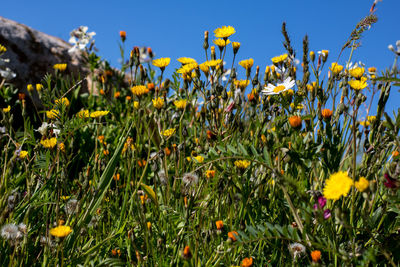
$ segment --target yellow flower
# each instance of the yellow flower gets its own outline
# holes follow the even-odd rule
[[[23,159],[28,155],[28,151],[21,150],[19,154],[19,158],[22,159]]]
[[[370,124],[370,122],[368,121],[360,121],[360,125],[364,127],[368,127]]]
[[[82,110],[78,112],[77,115],[79,118],[88,118],[90,115],[88,110]]]
[[[356,67],[358,68],[353,68],[349,70],[350,75],[354,78],[356,79],[360,79],[363,75],[365,71],[365,69],[360,67]]]
[[[134,107],[135,109],[139,109],[139,102],[138,101],[134,101]]]
[[[34,89],[32,84],[28,84],[27,87],[28,92],[32,92],[33,90]]]
[[[155,108],[160,109],[162,108],[164,104],[164,100],[162,98],[158,97],[158,98],[152,100],[153,104],[153,105]]]
[[[52,67],[56,70],[59,70],[61,72],[65,71],[67,67],[67,64],[65,63],[61,64],[56,64]]]
[[[239,64],[240,65],[247,70],[251,68],[253,66],[254,62],[255,61],[251,58],[249,59],[240,61]]]
[[[60,151],[65,152],[65,144],[63,143],[59,143],[58,147]]]
[[[2,45],[0,45],[0,54],[6,52],[7,51],[6,47],[5,47]]]
[[[55,103],[56,105],[60,105],[69,106],[70,104],[70,103],[68,99],[64,97],[65,98],[57,99],[56,98]]]
[[[365,80],[352,80],[347,83],[351,86],[351,88],[357,91],[364,89],[368,85]]]
[[[190,63],[185,65],[183,65],[179,70],[178,68],[177,73],[184,74],[188,74],[194,69],[198,67],[198,64],[196,63]]]
[[[46,116],[50,119],[55,119],[59,117],[59,111],[54,109],[53,109],[49,111],[46,111]]]
[[[204,161],[204,157],[203,157],[199,155],[199,156],[194,157],[194,160],[195,158],[198,163],[203,163]]]
[[[38,92],[42,90],[43,89],[43,85],[41,84],[36,84],[36,89]]]
[[[231,26],[223,26],[220,28],[218,28],[214,30],[215,37],[218,38],[227,38],[234,34],[236,32],[234,28]]]
[[[199,67],[204,73],[204,74],[208,75],[209,71],[209,66],[205,63],[207,62],[200,64]]]
[[[3,112],[7,113],[10,112],[11,108],[9,104],[7,107],[2,109],[3,111]]]
[[[207,65],[206,66],[210,67],[214,67],[219,66],[222,62],[222,60],[220,59],[216,59],[218,60],[210,60],[203,63]]]
[[[50,234],[56,237],[63,238],[69,235],[72,231],[72,229],[68,226],[61,226],[63,225],[50,229]]]
[[[233,48],[234,54],[236,54],[239,49],[241,45],[241,43],[237,42],[233,42],[231,43]]]
[[[376,116],[367,116],[367,118],[368,122],[373,123],[376,121]]]
[[[246,160],[236,160],[234,163],[234,165],[240,169],[245,169],[250,165],[250,161]]]
[[[171,129],[164,130],[162,133],[163,136],[168,137],[172,136],[175,132],[177,130],[174,128],[169,128]]]
[[[343,69],[343,66],[338,64],[339,63],[333,62],[330,68],[330,69],[334,75],[336,75],[340,73]]]
[[[368,72],[371,73],[376,73],[377,71],[376,67],[370,67],[369,69],[368,67]]]
[[[152,64],[157,67],[159,67],[162,71],[164,70],[166,66],[168,66],[170,62],[170,58],[158,58],[160,59],[156,59],[152,61]]]
[[[323,193],[324,197],[328,199],[337,200],[342,196],[346,196],[350,190],[353,183],[352,179],[348,176],[347,172],[339,171],[339,172],[332,174],[329,178],[325,183],[325,188],[324,186]]]
[[[44,139],[39,142],[46,148],[54,148],[56,146],[57,142],[57,138],[54,137],[49,139]]]
[[[284,62],[288,57],[288,55],[287,54],[283,54],[283,55],[278,56],[271,58],[271,59],[274,64],[278,64]]]
[[[219,48],[223,48],[224,47],[230,43],[231,43],[230,40],[227,39],[226,41],[223,39],[215,39],[214,41],[213,39],[213,43],[219,47]]]
[[[366,190],[367,189],[369,185],[369,181],[364,177],[360,177],[359,180],[360,181],[355,182],[355,187],[356,187],[358,191],[362,192]]]
[[[143,85],[139,85],[137,86],[133,86],[131,89],[131,91],[134,95],[139,96],[143,95],[148,93],[149,91],[148,87]]]
[[[179,100],[175,100],[174,102],[174,106],[175,104],[176,108],[180,109],[184,109],[185,108],[187,104],[187,100],[183,99]]]
[[[94,111],[90,113],[90,117],[92,118],[96,118],[107,115],[110,111]]]
[[[182,58],[178,58],[177,61],[184,65],[193,63],[197,63],[195,59],[186,57],[180,57]]]
[[[239,88],[243,90],[249,85],[250,81],[248,80],[235,80],[234,84],[235,84],[237,88]]]

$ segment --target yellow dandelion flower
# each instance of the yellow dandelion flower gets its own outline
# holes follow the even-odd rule
[[[2,109],[4,113],[6,113],[10,112],[11,108],[9,104],[7,107]]]
[[[372,124],[373,123],[376,121],[376,116],[367,116],[367,118],[368,122]]]
[[[36,84],[36,90],[39,92],[43,89],[43,85],[41,84]]]
[[[159,67],[162,71],[164,70],[166,66],[168,66],[170,62],[170,58],[158,58],[160,59],[156,59],[152,61],[152,64],[157,67]]]
[[[360,125],[364,127],[366,127],[370,126],[370,122],[366,120],[367,121],[360,121]]]
[[[352,89],[356,90],[357,91],[364,89],[368,84],[367,85],[366,81],[360,80],[352,80],[348,82],[348,83]]]
[[[5,46],[1,45],[0,46],[0,54],[3,53],[5,53],[7,50]]]
[[[334,75],[336,75],[340,73],[343,69],[343,66],[338,64],[339,63],[334,62],[333,64],[332,62],[330,69]]]
[[[53,67],[54,69],[59,71],[62,72],[66,70],[67,66],[67,64],[65,63],[61,63],[63,64],[55,64]]]
[[[213,43],[219,47],[220,48],[222,48],[231,43],[229,39],[226,40],[222,39],[217,39],[213,40]]]
[[[32,92],[34,88],[32,84],[28,84],[27,87],[28,92]]]
[[[205,63],[203,63],[199,65],[199,67],[203,72],[205,75],[208,75],[209,71],[209,66]]]
[[[77,117],[82,118],[88,118],[90,115],[88,110],[82,110],[77,113]]]
[[[368,72],[371,73],[376,73],[377,72],[377,68],[375,67],[370,67],[369,69],[368,67]]]
[[[251,68],[253,66],[254,62],[255,61],[251,58],[249,59],[243,60],[239,62],[239,66],[240,65],[247,70]]]
[[[58,149],[63,152],[65,152],[65,144],[61,142],[61,143],[58,144]]]
[[[50,234],[56,237],[63,238],[69,235],[72,231],[72,230],[69,226],[65,226],[61,225],[54,228],[50,229]]]
[[[171,129],[164,130],[162,133],[163,136],[168,137],[172,136],[175,132],[177,130],[174,128],[169,128]]]
[[[349,70],[350,75],[354,78],[356,79],[360,79],[363,75],[365,71],[365,69],[361,67],[356,67],[358,68],[353,68]]]
[[[249,85],[250,81],[248,80],[235,80],[235,82],[234,83],[236,87],[241,89],[242,90],[243,90]]]
[[[284,62],[288,57],[287,53],[282,55],[271,58],[271,60],[274,64],[278,64]]]
[[[94,111],[90,113],[90,117],[92,118],[96,118],[101,117],[106,115],[111,111]]]
[[[214,30],[215,37],[218,38],[227,38],[234,34],[236,32],[234,28],[231,26],[223,26],[220,28],[218,28]]]
[[[339,171],[339,172],[332,174],[329,178],[325,183],[325,188],[324,186],[323,193],[324,197],[328,199],[337,200],[342,196],[346,196],[350,190],[353,183],[352,179],[348,176],[347,172]]]
[[[221,64],[222,62],[222,60],[220,59],[216,59],[218,60],[210,60],[203,63],[207,65],[206,66],[210,67],[212,68],[217,66]]]
[[[241,43],[239,42],[233,42],[231,43],[233,48],[234,53],[235,55],[238,51],[241,45]]]
[[[54,109],[53,109],[49,111],[46,111],[46,116],[50,119],[55,119],[59,117],[59,111]]]
[[[178,68],[177,73],[184,74],[188,74],[194,69],[198,67],[198,64],[196,63],[190,63],[185,65],[183,65],[179,70]]]
[[[203,157],[199,155],[193,158],[196,159],[197,162],[199,163],[203,163],[204,161],[204,157]]]
[[[65,98],[57,99],[55,100],[55,104],[58,105],[69,106],[70,104],[69,100],[68,99],[64,97]]]
[[[137,109],[139,109],[139,102],[138,101],[134,101],[133,105],[134,103],[134,108]]]
[[[178,58],[177,61],[184,65],[188,64],[197,63],[195,59],[187,57],[180,57],[182,58]]]
[[[160,109],[162,108],[164,104],[164,100],[161,98],[159,97],[155,99],[152,99],[153,105],[155,108]]]
[[[57,138],[54,137],[49,139],[44,139],[39,142],[46,148],[51,148],[51,149],[55,147],[57,143]]]
[[[19,154],[19,158],[22,159],[23,159],[28,155],[28,151],[22,150],[21,150]]]
[[[143,85],[139,85],[137,86],[133,86],[131,89],[131,91],[134,95],[139,96],[143,95],[148,93],[149,91],[148,87]]]
[[[367,189],[369,185],[369,181],[364,177],[360,177],[358,181],[354,183],[354,184],[358,191],[362,192],[366,190]]]
[[[250,161],[246,160],[236,160],[234,163],[234,165],[240,169],[245,169],[250,165]]]
[[[176,108],[180,109],[184,109],[185,108],[187,104],[187,100],[186,99],[182,99],[180,100],[176,100],[173,102]]]

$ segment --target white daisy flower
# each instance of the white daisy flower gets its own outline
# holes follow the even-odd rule
[[[268,84],[262,91],[263,94],[268,95],[276,95],[286,91],[290,89],[295,85],[295,81],[289,77],[285,79],[283,83],[278,83],[276,86],[272,84]]]

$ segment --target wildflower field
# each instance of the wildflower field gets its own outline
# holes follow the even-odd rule
[[[392,68],[382,70],[352,61],[362,36],[377,19],[373,13],[360,21],[344,43],[341,51],[350,52],[350,58],[330,54],[328,50],[311,51],[307,35],[303,40],[303,51],[295,51],[284,22],[282,26],[283,52],[257,64],[240,56],[240,40],[235,40],[235,28],[226,25],[204,34],[204,58],[182,58],[154,57],[153,50],[136,47],[125,52],[126,32],[120,31],[121,56],[126,58],[120,69],[113,68],[88,46],[94,35],[82,26],[72,33],[73,49],[81,51],[91,72],[89,77],[74,77],[65,62],[61,62],[37,84],[28,84],[24,94],[1,77],[0,94],[8,105],[1,110],[0,132],[1,164],[0,201],[0,266],[315,266],[397,266],[400,262],[400,136],[400,113],[384,110],[392,90],[397,92],[400,80],[397,59],[400,53],[400,41],[395,49],[392,45],[394,63]],[[168,77],[164,72],[175,59],[181,63],[181,67]],[[14,112],[22,114],[22,121],[15,121]],[[82,86],[89,78],[91,82],[84,91]],[[0,55],[7,51],[7,47],[0,46]],[[34,104],[33,98],[40,99],[40,106]],[[233,62],[223,62],[229,56]]]

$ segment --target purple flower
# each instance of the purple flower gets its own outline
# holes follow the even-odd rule
[[[318,199],[318,204],[321,209],[324,208],[325,204],[326,206],[327,199],[322,196],[319,196]]]
[[[314,210],[318,210],[318,205],[316,204],[314,204],[313,207]]]
[[[325,209],[323,215],[325,220],[330,218],[331,216],[331,210],[330,209],[326,209],[326,211]]]

